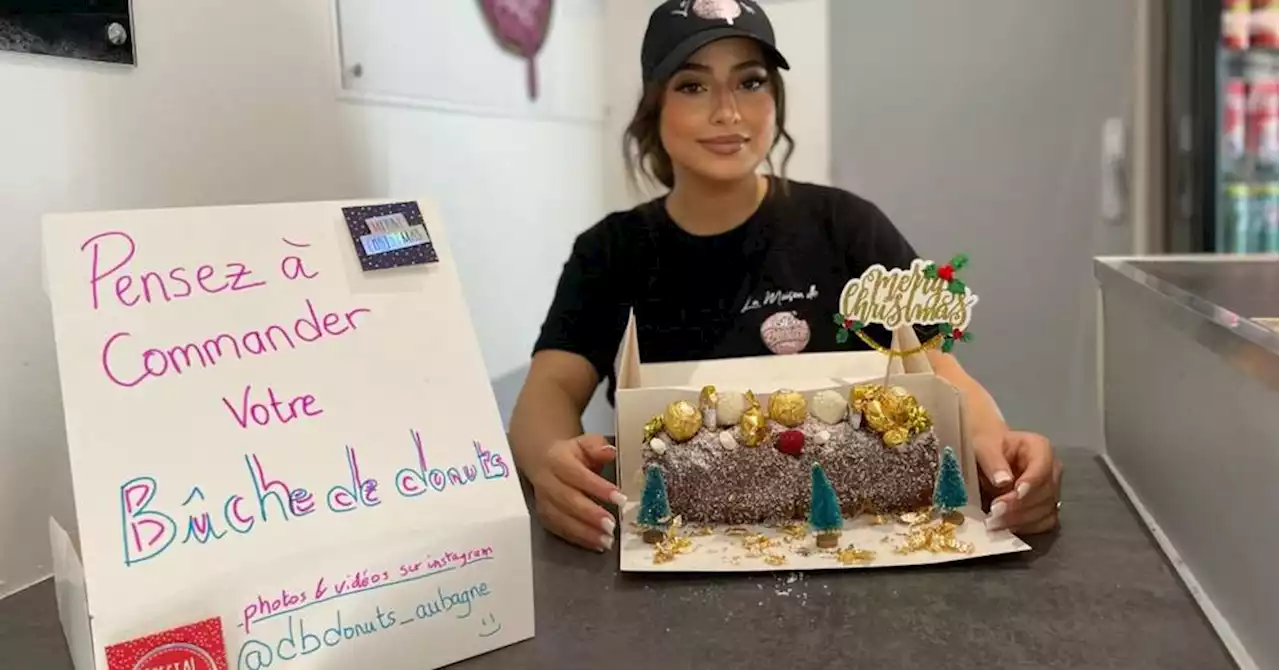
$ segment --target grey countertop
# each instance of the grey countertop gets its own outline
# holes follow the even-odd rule
[[[1092,450],[1060,449],[1065,471],[1061,531],[1028,539],[1035,551],[934,567],[807,573],[787,572],[698,576],[619,574],[616,557],[574,549],[535,527],[533,544],[537,637],[454,666],[461,669],[678,668],[730,667],[736,670],[794,668],[1040,668],[1206,670],[1235,667],[1220,642]],[[51,581],[0,601],[0,670],[62,670],[72,668],[59,625]]]

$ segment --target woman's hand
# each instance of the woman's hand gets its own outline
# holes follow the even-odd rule
[[[1058,507],[1063,466],[1054,456],[1052,448],[1047,438],[1033,432],[1007,431],[974,436],[976,458],[982,472],[981,485],[984,493],[993,497],[987,524],[989,530],[1007,529],[1018,534],[1031,534],[1049,531],[1058,526]]]
[[[592,550],[605,551],[612,548],[617,524],[612,515],[596,501],[610,501],[621,508],[627,500],[614,485],[597,474],[599,469],[616,458],[616,448],[599,435],[584,435],[577,438],[557,442],[537,456],[532,463],[525,464],[525,473],[535,491],[535,511],[542,525],[551,532],[571,542]]]

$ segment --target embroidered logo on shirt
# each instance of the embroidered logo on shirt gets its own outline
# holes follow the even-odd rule
[[[687,18],[691,11],[696,17],[706,20],[723,20],[730,25],[745,11],[754,15],[756,11],[748,2],[737,0],[684,0],[678,9],[673,10],[672,14]]]
[[[807,292],[783,290],[767,291],[762,298],[749,297],[742,307],[739,313],[744,313],[759,309],[763,307],[776,305],[781,306],[797,300],[814,300],[819,294],[816,285],[811,285]]]

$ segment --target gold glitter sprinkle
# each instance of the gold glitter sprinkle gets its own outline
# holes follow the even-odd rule
[[[745,536],[750,534],[750,530],[744,527],[730,527],[725,530],[724,533],[727,536]]]
[[[850,565],[873,560],[875,556],[875,552],[870,550],[859,549],[851,545],[836,552],[836,557],[839,562],[845,565]]]
[[[919,551],[928,551],[932,553],[959,553],[968,554],[974,552],[974,544],[957,539],[956,534],[957,526],[943,521],[939,521],[914,526],[905,535],[905,540],[895,549],[898,554],[907,554]]]
[[[770,554],[765,556],[763,560],[768,564],[772,566],[780,566],[786,564],[787,560],[785,556],[774,554]]]
[[[893,520],[888,515],[882,514],[876,514],[873,516],[872,525],[884,525],[889,523]]]
[[[795,522],[784,525],[779,529],[784,536],[785,540],[790,541],[804,540],[808,534],[808,530],[805,524],[798,522]]]
[[[655,545],[653,560],[655,565],[671,562],[680,554],[688,553],[693,550],[693,542],[686,536],[681,536],[678,531],[682,524],[680,516],[676,516],[671,522],[665,533],[664,539]]]
[[[932,518],[932,508],[925,508],[912,512],[903,513],[899,518],[899,521],[910,526],[915,526],[929,522]]]
[[[714,529],[709,526],[697,526],[692,528],[688,531],[687,535],[691,537],[709,536],[714,534]]]
[[[644,425],[644,435],[643,442],[647,443],[653,439],[657,434],[663,430],[663,419],[662,415],[656,415]]]

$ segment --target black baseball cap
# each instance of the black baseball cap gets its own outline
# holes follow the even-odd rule
[[[780,69],[789,69],[789,65],[777,48],[773,28],[763,9],[753,0],[668,0],[656,8],[651,14],[641,50],[642,79],[646,83],[664,81],[671,76],[699,49],[716,40],[732,37],[743,37],[752,39],[759,43],[766,56]]]

